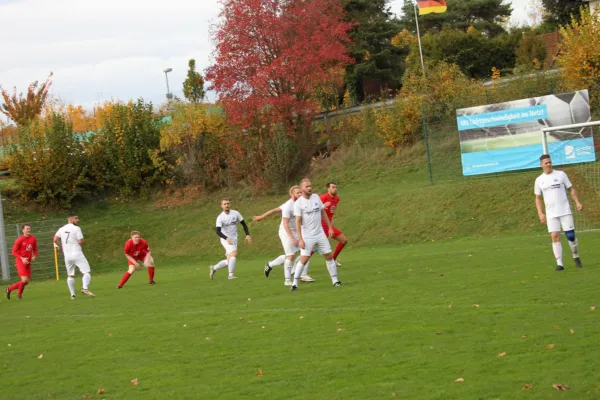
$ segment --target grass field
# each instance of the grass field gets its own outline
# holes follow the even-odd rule
[[[550,399],[555,398],[600,399],[600,382],[598,374],[600,315],[598,292],[600,233],[584,233],[579,236],[584,269],[575,270],[565,241],[565,272],[556,272],[547,235],[488,238],[381,247],[347,248],[340,258],[342,287],[332,288],[323,261],[315,258],[310,273],[318,280],[291,294],[283,284],[282,269],[275,269],[267,280],[262,273],[264,258],[238,258],[238,280],[228,281],[223,270],[210,282],[207,267],[214,259],[165,265],[158,259],[157,286],[148,286],[145,271],[133,276],[123,290],[114,289],[122,272],[95,273],[91,288],[98,296],[93,299],[80,296],[71,302],[65,282],[35,282],[27,287],[22,301],[4,299],[0,307],[0,399],[81,399],[87,396],[103,399],[236,399],[260,397],[278,399]],[[557,393],[552,384],[569,385],[569,392]],[[138,387],[130,383],[138,378]]]

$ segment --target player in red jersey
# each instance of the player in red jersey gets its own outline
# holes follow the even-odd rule
[[[345,236],[338,228],[333,225],[333,218],[340,200],[337,190],[337,185],[334,181],[327,183],[327,193],[320,195],[320,198],[324,205],[324,209],[332,225],[334,232],[332,238],[338,242],[338,243],[334,251],[333,258],[336,262],[337,267],[341,267],[341,265],[337,260],[338,256],[348,242]],[[325,232],[327,233],[328,227],[322,220],[322,225]]]
[[[149,284],[155,285],[154,277],[155,267],[153,258],[152,258],[149,246],[146,240],[142,239],[138,231],[131,231],[131,238],[125,243],[124,252],[127,259],[129,267],[127,272],[123,276],[117,288],[121,289],[135,271],[141,269],[140,261],[148,268]]]
[[[18,289],[18,299],[22,299],[22,294],[25,287],[29,282],[31,277],[31,262],[35,261],[38,254],[37,241],[35,237],[31,233],[31,226],[28,224],[24,224],[21,229],[23,234],[15,242],[12,251],[13,256],[15,256],[17,272],[21,279],[20,281],[5,289],[6,297],[10,300],[11,291]]]

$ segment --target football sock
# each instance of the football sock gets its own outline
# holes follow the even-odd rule
[[[299,276],[303,276],[308,275],[308,273],[310,261],[307,261],[307,262],[304,266],[301,272],[301,275]]]
[[[562,256],[562,246],[561,242],[553,242],[552,245],[554,254],[558,265],[562,266],[563,265]]]
[[[12,285],[8,288],[10,292],[11,291],[19,289],[21,281],[20,281],[18,282],[17,282]]]
[[[82,278],[82,285],[83,290],[88,290],[88,287],[91,281],[91,276],[89,273],[85,273]]]
[[[131,276],[132,275],[128,272],[125,272],[125,273],[122,278],[119,284],[120,287],[123,287],[127,281],[128,281]]]
[[[332,283],[336,283],[338,281],[337,274],[337,267],[335,261],[336,260],[331,259],[333,260],[326,261],[327,268],[329,272],[330,276],[332,280]]]
[[[21,296],[23,292],[25,287],[28,283],[29,282],[25,282],[21,281],[20,284],[18,294],[19,298]]]
[[[273,260],[268,263],[270,267],[274,267],[282,265],[285,263],[286,259],[285,255],[280,255],[280,256]]]
[[[339,254],[343,249],[345,247],[346,243],[338,243],[336,247],[333,255],[333,259],[336,260]]]
[[[67,283],[71,296],[75,296],[75,281],[74,277],[68,277],[67,279]]]
[[[228,264],[227,260],[223,260],[221,261],[215,265],[213,266],[214,270],[216,270],[224,268],[228,266]]]
[[[148,267],[148,271],[149,281],[153,281],[154,280],[155,268],[155,267],[151,266],[153,267]]]
[[[293,284],[294,286],[298,286],[298,280],[301,275],[302,270],[304,269],[304,265],[300,262],[298,262],[298,263],[295,270]]]
[[[573,241],[568,241],[570,247],[573,254],[573,258],[577,258],[578,256],[578,240],[576,239]]]
[[[293,261],[291,260],[286,259],[285,261],[284,270],[284,275],[286,280],[287,280],[291,279],[291,275],[293,266]]]
[[[236,265],[236,261],[237,261],[236,257],[231,257],[228,264],[229,276],[233,276],[234,274],[235,269]]]

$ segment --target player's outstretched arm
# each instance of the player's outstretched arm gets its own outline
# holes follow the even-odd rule
[[[542,224],[546,224],[546,217],[543,211],[543,199],[542,195],[536,195],[536,199],[535,201],[539,219]]]
[[[278,206],[277,208],[270,210],[259,216],[254,216],[253,219],[254,222],[258,222],[272,215],[277,214],[281,212],[281,208],[279,207]]]
[[[572,198],[575,201],[576,205],[578,211],[582,211],[584,207],[583,206],[580,202],[576,191],[574,186],[571,186],[570,190],[569,191]]]

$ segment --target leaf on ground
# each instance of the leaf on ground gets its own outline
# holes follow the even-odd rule
[[[595,311],[596,310],[596,306],[591,306],[590,309],[590,311]]]
[[[439,277],[444,277],[444,274],[440,274]]]
[[[555,344],[550,344],[545,347],[548,349],[553,349],[555,346]]]
[[[304,316],[300,316],[299,319],[304,319]]]
[[[574,329],[570,329],[570,333],[573,334],[575,333]]]
[[[442,332],[438,331],[437,330],[436,335],[440,335],[441,333]]]
[[[525,334],[520,338],[524,339],[528,338],[528,334]]]
[[[252,324],[253,322],[254,321],[250,320],[246,322],[249,324]]]
[[[132,380],[131,379],[130,383],[135,386],[139,386],[140,383],[138,378],[136,378]]]
[[[41,359],[44,357],[43,354],[41,354],[36,358]]]
[[[208,340],[206,341],[211,340],[211,338],[207,336],[206,338],[205,336],[205,340]]]
[[[522,389],[523,390],[531,390],[533,387],[533,385],[531,384],[525,384]]]
[[[559,329],[561,328],[557,325],[553,327],[555,328],[553,329]]]
[[[503,357],[507,355],[507,354],[506,352],[502,352],[498,354],[498,357]]]
[[[568,391],[570,389],[569,386],[562,384],[553,384],[552,387],[554,389],[557,391]]]
[[[461,378],[458,378],[454,381],[459,383],[464,382],[464,378],[460,377]]]
[[[108,333],[108,336],[111,337],[112,335],[112,333]]]
[[[259,368],[258,373],[257,371],[256,376],[263,376],[263,372],[261,368]]]
[[[248,302],[252,301],[252,299],[250,298],[248,298]]]
[[[104,394],[105,392],[104,388],[99,388],[97,392],[97,394]]]
[[[342,332],[345,330],[341,328],[339,328],[338,327],[337,332]]]
[[[183,327],[187,327],[187,324],[184,324]]]
[[[452,304],[450,304],[449,303],[448,308],[452,308]]]
[[[262,327],[261,325],[261,329],[265,329],[265,328],[264,324]]]
[[[336,321],[336,325],[340,325],[342,323],[338,321],[337,323]]]
[[[397,397],[398,396],[397,393],[393,392],[395,393],[392,393],[392,397]]]
[[[243,317],[238,318],[241,320],[242,320],[245,318]]]
[[[83,397],[82,398],[86,399],[91,398],[94,396],[91,394],[85,394],[81,396]]]
[[[479,308],[479,305],[478,304],[474,304],[473,307],[475,308]]]
[[[384,300],[386,298],[382,297],[381,298],[380,300]]]

